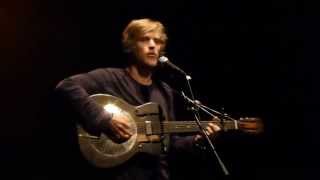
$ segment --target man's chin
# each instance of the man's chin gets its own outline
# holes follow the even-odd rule
[[[152,58],[148,58],[146,63],[151,66],[157,66],[158,60],[158,58],[154,57]]]
[[[151,69],[153,69],[157,67],[157,63],[153,63],[151,64],[147,64],[146,66]]]
[[[151,70],[155,69],[157,66],[157,62],[153,63],[149,63],[151,62],[144,64],[144,67]]]

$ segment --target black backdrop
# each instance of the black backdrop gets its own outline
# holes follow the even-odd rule
[[[258,116],[263,118],[266,128],[265,133],[257,138],[247,137],[226,137],[227,145],[222,145],[217,147],[234,177],[242,178],[265,179],[276,177],[303,179],[302,177],[309,179],[317,174],[319,157],[315,154],[319,151],[319,143],[317,139],[319,122],[316,108],[318,104],[317,66],[319,43],[319,15],[317,5],[304,1],[293,0],[271,1],[251,1],[227,0],[214,2],[206,1],[164,1],[155,3],[146,1],[89,2],[68,0],[44,1],[34,0],[30,1],[15,1],[1,2],[0,17],[1,57],[2,111],[0,160],[5,172],[16,171],[7,175],[24,175],[36,177],[50,177],[58,165],[52,159],[61,158],[61,154],[55,152],[55,146],[63,146],[53,134],[47,139],[49,132],[59,134],[59,128],[50,126],[51,99],[52,91],[58,81],[69,75],[90,70],[102,66],[120,66],[123,56],[120,42],[122,29],[133,18],[151,17],[162,21],[167,27],[169,42],[166,55],[176,64],[192,75],[192,84],[197,97],[206,104],[218,110],[223,109],[232,116]],[[82,47],[80,52],[80,13],[82,24]],[[222,172],[216,167],[218,173]]]

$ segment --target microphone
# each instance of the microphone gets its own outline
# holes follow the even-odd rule
[[[187,74],[181,69],[177,66],[173,64],[173,63],[169,61],[167,57],[163,56],[162,55],[159,59],[160,64],[164,66],[166,66],[178,72],[183,75],[187,76]]]

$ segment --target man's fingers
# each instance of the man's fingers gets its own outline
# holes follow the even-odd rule
[[[115,123],[112,127],[113,134],[110,136],[114,137],[112,139],[117,142],[119,143],[124,141],[128,139],[128,138],[132,136],[128,135],[124,132],[123,132],[122,128],[121,128],[116,124]]]
[[[115,134],[120,135],[120,138],[128,139],[129,138],[133,135],[132,134],[130,131],[130,128],[127,117],[121,114],[114,114],[112,121],[112,125],[115,132]]]
[[[122,118],[124,119],[120,119],[118,122],[118,124],[122,125],[120,126],[127,129],[131,128],[130,127],[128,121],[126,118]]]
[[[128,140],[131,136],[125,134],[119,129],[117,130],[116,131],[111,138],[114,142],[121,143],[122,143]]]
[[[123,136],[128,138],[132,136],[132,132],[131,134],[130,130],[128,126],[124,126],[123,124],[119,124],[118,127],[119,132],[123,135]]]
[[[214,131],[211,127],[207,126],[206,129],[207,134],[210,135],[214,133]]]
[[[209,127],[215,132],[217,132],[221,130],[221,129],[218,125],[211,123],[209,123],[208,126]]]
[[[218,132],[218,131],[222,130],[221,129],[218,125],[211,123],[210,122],[206,128],[206,131],[207,135],[211,136],[215,136]]]

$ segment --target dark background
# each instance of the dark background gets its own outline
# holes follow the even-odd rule
[[[160,20],[167,28],[169,39],[167,50],[167,55],[173,62],[192,75],[192,84],[196,97],[209,106],[218,110],[222,109],[233,117],[257,116],[262,118],[265,125],[265,133],[257,137],[226,137],[226,143],[216,147],[227,166],[235,178],[259,179],[282,178],[305,179],[314,179],[319,170],[319,151],[318,128],[320,124],[317,112],[319,101],[318,69],[320,32],[318,7],[314,4],[306,1],[290,0],[280,0],[244,1],[237,0],[211,1],[136,1],[96,2],[68,0],[44,1],[37,0],[22,1],[14,0],[0,3],[1,93],[1,108],[2,112],[0,130],[1,139],[0,150],[0,164],[9,175],[22,175],[36,178],[51,177],[62,162],[53,160],[67,158],[55,149],[63,149],[65,144],[59,142],[59,128],[51,125],[52,92],[56,84],[64,77],[103,66],[118,66],[122,65],[121,33],[126,24],[133,18],[149,17]],[[80,59],[80,13],[82,24],[82,56]],[[207,167],[209,172],[212,164],[208,162]],[[216,166],[217,173],[223,173]],[[197,166],[190,162],[190,167]]]

